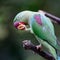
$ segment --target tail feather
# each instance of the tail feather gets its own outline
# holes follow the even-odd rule
[[[60,46],[58,44],[54,47],[56,47],[56,49],[60,51]]]

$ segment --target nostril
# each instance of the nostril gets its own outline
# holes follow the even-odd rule
[[[17,26],[19,26],[19,22],[17,20],[15,23],[14,21],[14,25],[17,29]]]

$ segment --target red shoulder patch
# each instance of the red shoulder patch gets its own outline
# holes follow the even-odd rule
[[[35,14],[34,17],[37,23],[41,25],[42,25],[42,20],[41,22],[40,14]]]

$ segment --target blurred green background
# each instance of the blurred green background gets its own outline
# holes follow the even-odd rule
[[[36,54],[32,54],[34,53],[32,51],[28,51],[24,50],[24,48],[22,46],[22,41],[27,39],[32,41],[34,44],[38,44],[38,43],[34,37],[33,35],[32,35],[28,32],[16,30],[13,25],[13,20],[17,13],[18,13],[24,10],[29,10],[34,11],[43,10],[48,12],[59,17],[60,17],[60,0],[0,0],[0,60],[45,60],[45,59]],[[54,24],[55,28],[56,35],[58,39],[59,41],[60,39],[60,26],[58,24]]]

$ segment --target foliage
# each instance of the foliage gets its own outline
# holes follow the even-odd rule
[[[23,40],[27,39],[32,40],[33,43],[38,44],[33,35],[32,36],[29,32],[21,31],[16,30],[13,25],[13,20],[16,14],[21,11],[26,10],[38,11],[39,9],[44,10],[51,13],[52,14],[56,15],[56,16],[60,17],[60,0],[0,0],[0,60],[21,60],[19,59],[24,60],[41,60],[39,59],[43,60],[43,58],[39,56],[32,53],[30,52],[32,51],[25,51],[22,47],[22,40]],[[60,38],[60,26],[59,25],[55,25],[54,23],[55,29],[56,34],[58,38],[59,40]]]

